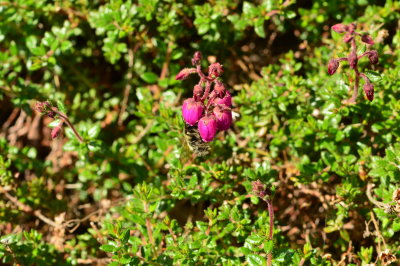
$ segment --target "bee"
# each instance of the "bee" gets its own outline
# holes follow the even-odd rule
[[[185,123],[184,133],[185,141],[188,147],[192,153],[198,157],[203,157],[209,154],[210,150],[210,145],[202,140],[198,130],[197,125],[193,126],[191,126]]]

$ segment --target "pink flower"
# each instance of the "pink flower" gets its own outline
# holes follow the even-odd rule
[[[213,140],[217,131],[217,123],[214,115],[208,115],[201,118],[198,123],[198,127],[200,135],[204,142],[209,142]]]
[[[348,31],[349,27],[347,25],[341,24],[336,24],[332,26],[331,29],[336,32],[339,33],[343,33]]]
[[[334,59],[331,59],[328,64],[328,73],[329,75],[333,75],[337,70],[339,66],[339,64],[338,60]]]
[[[217,63],[214,63],[210,65],[208,71],[209,76],[213,78],[216,77],[220,77],[223,73],[224,72],[223,67],[221,64]]]
[[[190,74],[196,73],[196,69],[192,68],[185,68],[183,69],[177,74],[175,79],[178,80],[183,80],[187,78]]]
[[[365,34],[361,36],[362,43],[363,42],[367,44],[373,45],[374,43],[373,39],[367,34]]]
[[[215,117],[217,124],[217,128],[218,130],[222,130],[224,131],[229,129],[232,123],[232,113],[230,109],[229,109],[225,106],[217,106],[213,109],[213,113]]]
[[[186,123],[192,126],[195,125],[202,116],[204,108],[202,103],[196,101],[192,98],[190,98],[185,100],[182,106],[182,114],[184,119]]]
[[[53,139],[57,138],[60,134],[62,130],[62,123],[60,123],[60,124],[53,128],[51,132],[51,138]]]
[[[229,91],[227,90],[226,89],[225,94],[222,98],[220,97],[216,97],[213,102],[216,104],[223,104],[227,106],[227,107],[231,107],[232,105],[232,97]]]
[[[374,97],[374,87],[372,83],[366,83],[363,88],[364,91],[369,101],[372,101]]]
[[[372,64],[377,64],[379,60],[377,51],[376,50],[372,50],[368,52],[368,56],[369,60]]]
[[[196,51],[192,59],[192,64],[195,66],[200,64],[202,57],[202,56],[201,52],[197,51]]]

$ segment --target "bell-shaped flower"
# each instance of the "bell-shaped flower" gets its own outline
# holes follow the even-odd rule
[[[217,123],[214,115],[206,115],[199,120],[198,125],[199,132],[201,137],[204,142],[209,142],[213,140],[216,134],[217,130]]]
[[[186,123],[192,126],[196,124],[202,116],[203,114],[204,107],[202,103],[198,101],[196,101],[192,98],[190,98],[185,100],[182,106],[182,115]]]
[[[231,107],[232,105],[232,97],[229,91],[227,90],[225,90],[225,95],[221,98],[222,97],[218,97],[214,98],[213,102],[216,104],[223,104],[227,106],[227,107]]]
[[[374,97],[374,87],[372,83],[366,83],[363,88],[364,91],[369,101],[372,101]]]
[[[232,113],[230,109],[223,105],[219,105],[215,107],[214,106],[213,113],[214,114],[217,124],[217,130],[222,130],[224,131],[229,129],[232,123]]]

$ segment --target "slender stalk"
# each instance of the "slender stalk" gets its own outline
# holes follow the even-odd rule
[[[75,135],[79,141],[81,143],[85,142],[84,141],[80,134],[77,131],[73,125],[70,121],[68,117],[57,109],[56,107],[53,107],[52,110],[53,111],[70,127]]]
[[[353,94],[349,101],[351,103],[355,103],[356,101],[356,99],[358,95],[359,84],[360,76],[360,72],[359,74],[358,69],[353,70],[355,71],[355,82],[354,87]]]
[[[268,207],[269,217],[269,240],[272,241],[273,239],[274,220],[274,213],[272,201],[268,199],[266,202]],[[272,265],[272,250],[271,252],[267,254],[267,265],[270,266]]]

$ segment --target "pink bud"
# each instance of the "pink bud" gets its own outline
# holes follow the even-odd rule
[[[214,87],[214,90],[217,96],[221,96],[220,97],[225,94],[225,89],[226,91],[225,85],[221,82],[217,82]]]
[[[57,138],[60,134],[62,130],[62,123],[59,124],[61,125],[58,125],[52,129],[51,134],[51,138],[53,139]]]
[[[223,73],[224,72],[223,67],[221,64],[217,63],[214,63],[209,66],[209,68],[208,73],[210,77],[220,77]]]
[[[199,65],[201,61],[202,57],[202,56],[201,52],[197,51],[196,51],[192,59],[192,64],[195,66]]]
[[[379,60],[377,51],[376,50],[372,50],[368,52],[368,56],[369,60],[372,64],[377,64]]]
[[[363,42],[367,44],[373,45],[374,43],[373,39],[367,34],[365,34],[361,36],[362,43]]]
[[[201,117],[203,113],[204,108],[201,102],[197,102],[192,98],[190,98],[185,100],[182,106],[182,114],[184,119],[186,123],[192,126],[196,124]]]
[[[232,97],[229,91],[227,90],[226,89],[225,94],[222,98],[220,97],[216,97],[213,102],[216,104],[223,104],[227,106],[227,107],[231,107],[232,105]]]
[[[331,29],[336,32],[339,33],[343,33],[348,31],[348,26],[343,24],[336,24],[332,26]]]
[[[201,118],[198,123],[198,127],[200,135],[204,142],[209,142],[213,140],[217,131],[217,123],[215,118],[214,115],[208,115]]]
[[[353,22],[354,23],[351,23],[348,27],[348,31],[351,35],[352,34],[354,33],[356,28],[357,28],[357,24]]]
[[[185,68],[181,70],[176,76],[176,80],[183,80],[187,78],[190,74],[196,73],[196,69],[192,68]]]
[[[200,99],[203,93],[203,88],[199,85],[195,85],[193,91],[193,95],[196,97],[194,98]]]
[[[42,114],[43,115],[45,115],[51,118],[54,118],[56,114],[55,113],[52,109],[52,106],[50,102],[46,101],[44,102],[37,102],[35,106],[35,110]]]
[[[353,48],[348,57],[348,61],[350,66],[352,69],[356,69],[358,62],[358,58],[356,52],[355,48],[354,50]]]
[[[217,128],[218,130],[222,130],[224,131],[229,129],[232,123],[232,114],[231,110],[226,107],[217,106],[213,109],[213,113],[215,117],[217,124]]]
[[[353,35],[349,33],[348,33],[343,37],[343,41],[346,43],[348,43],[353,39]]]
[[[339,66],[339,61],[335,59],[331,59],[328,64],[328,73],[329,75],[333,75],[337,70]]]
[[[369,101],[372,101],[374,97],[374,87],[372,83],[366,83],[363,88],[364,91],[366,96],[367,97]]]

